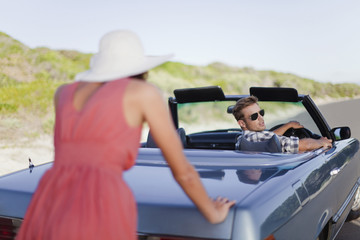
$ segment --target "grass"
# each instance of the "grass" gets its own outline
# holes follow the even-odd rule
[[[3,84],[0,89],[0,114],[11,114],[15,113],[21,109],[23,109],[26,111],[36,113],[40,115],[44,115],[50,110],[52,109],[52,101],[56,88],[64,82],[55,82],[51,80],[36,80],[31,82],[11,82],[8,84]]]
[[[16,141],[20,143],[24,141],[29,142],[44,134],[49,135],[53,134],[54,118],[55,120],[53,100],[54,93],[58,86],[65,82],[57,82],[50,80],[36,80],[31,82],[16,82],[10,81],[6,84],[2,84],[0,88],[0,126],[1,142],[6,142],[11,143]]]

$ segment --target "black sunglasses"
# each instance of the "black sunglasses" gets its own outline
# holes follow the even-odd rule
[[[265,114],[265,113],[264,109],[261,109],[260,111],[250,115],[250,119],[253,121],[257,120],[258,118],[258,114],[260,114],[262,116],[266,115]]]

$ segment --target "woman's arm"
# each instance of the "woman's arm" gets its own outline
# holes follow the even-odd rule
[[[231,206],[235,204],[235,201],[228,201],[228,199],[221,197],[215,200],[210,199],[205,189],[202,184],[199,176],[195,169],[187,160],[183,152],[183,148],[180,140],[176,132],[170,115],[167,107],[159,91],[154,86],[147,84],[141,92],[143,92],[141,100],[139,99],[144,120],[147,122],[151,130],[152,136],[162,152],[171,169],[173,176],[184,191],[194,203],[209,222],[214,223],[222,222],[226,217]]]

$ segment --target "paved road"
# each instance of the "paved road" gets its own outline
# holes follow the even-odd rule
[[[329,104],[320,106],[319,107],[324,116],[331,128],[341,126],[349,126],[351,130],[353,137],[360,139],[360,98],[355,100],[343,101]],[[336,238],[336,240],[360,240],[360,219],[345,223],[339,234]]]
[[[360,139],[360,99],[356,99],[354,100],[342,101],[319,106],[321,112],[322,112],[330,127],[347,126],[351,127],[352,136],[356,138]]]

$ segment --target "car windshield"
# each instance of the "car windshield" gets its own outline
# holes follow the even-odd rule
[[[226,129],[239,128],[239,126],[231,113],[228,113],[228,107],[234,105],[236,101],[220,101],[216,102],[203,102],[179,104],[178,105],[179,128],[184,128],[187,134],[199,132]],[[265,110],[265,115],[264,117],[267,129],[270,129],[278,125],[291,121],[299,121],[302,125],[316,134],[320,135],[320,131],[307,111],[301,102],[259,102],[259,107]]]

